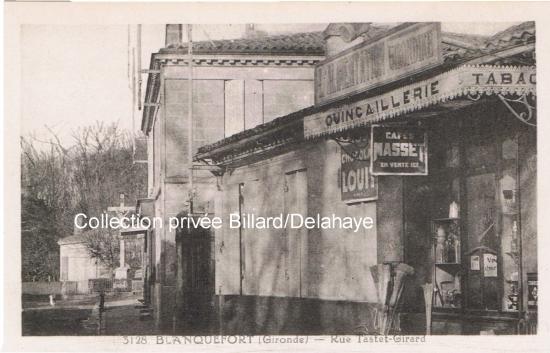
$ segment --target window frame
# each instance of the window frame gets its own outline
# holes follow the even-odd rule
[[[504,260],[506,255],[503,248],[503,244],[505,232],[503,220],[503,210],[501,206],[501,186],[500,182],[505,172],[505,164],[502,144],[508,139],[516,139],[518,133],[521,133],[521,126],[510,123],[502,124],[509,118],[493,107],[477,107],[452,113],[435,120],[426,122],[430,143],[429,158],[437,160],[440,164],[430,162],[430,169],[425,184],[438,184],[439,190],[447,190],[445,196],[441,193],[432,199],[440,199],[453,198],[453,184],[458,178],[458,190],[460,210],[459,220],[462,249],[462,272],[460,278],[460,291],[462,295],[462,307],[452,308],[433,307],[434,312],[445,313],[457,313],[479,315],[517,316],[519,310],[506,310],[503,300],[506,295]],[[471,299],[469,287],[469,255],[470,249],[468,229],[468,216],[469,208],[467,182],[469,177],[476,176],[490,173],[494,180],[494,213],[495,233],[498,239],[498,243],[496,247],[498,264],[496,309],[486,309],[487,305],[482,304],[482,308],[471,307]],[[488,158],[495,163],[483,166],[470,166],[466,157],[468,147],[477,136],[472,136],[471,130],[476,128],[475,122],[480,119],[487,119],[481,123],[487,123],[486,130],[488,143],[492,146],[493,158]],[[458,165],[449,167],[447,152],[453,144],[458,145]],[[430,224],[433,219],[438,219],[441,214],[435,214],[436,202],[430,208],[430,217],[426,223]],[[521,294],[522,283],[518,283],[519,287],[519,296],[518,301],[522,301]],[[449,122],[457,124],[454,132],[450,127]],[[408,199],[407,186],[404,190],[404,199]],[[447,132],[440,135],[435,135],[439,129]],[[521,190],[519,182],[516,177],[516,188]],[[522,254],[519,250],[518,261],[522,262]],[[430,262],[429,272],[435,270]],[[405,201],[404,207],[412,206]],[[516,263],[517,271],[522,269]],[[515,128],[510,132],[509,126]],[[431,234],[429,244],[432,245]],[[404,218],[405,223],[409,222]]]

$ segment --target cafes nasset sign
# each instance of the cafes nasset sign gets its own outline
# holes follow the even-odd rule
[[[341,169],[340,173],[341,195],[342,201],[349,203],[376,200],[378,196],[378,186],[377,175],[428,175],[428,155],[427,134],[424,128],[417,126],[389,125],[372,125],[370,139],[360,140],[341,147]]]
[[[385,126],[373,125],[371,129],[371,149],[370,170],[373,175],[428,175],[428,156],[427,133],[424,128],[413,126]]]

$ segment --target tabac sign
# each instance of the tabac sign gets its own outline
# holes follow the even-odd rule
[[[322,135],[326,135],[382,121],[386,119],[415,111],[452,99],[468,95],[475,96],[501,94],[505,95],[514,94],[518,95],[529,94],[536,94],[536,72],[534,67],[470,66],[463,66],[428,79],[410,84],[379,95],[368,98],[352,103],[339,105],[305,117],[304,122],[304,134],[307,139]]]
[[[342,201],[349,203],[374,200],[378,198],[378,190],[377,179],[370,172],[370,143],[366,140],[341,147],[341,197]]]
[[[385,36],[364,42],[320,63],[315,70],[315,103],[320,104],[333,101],[345,95],[362,92],[424,70],[442,63],[441,36],[440,23],[408,23],[398,26]]]
[[[428,155],[427,134],[424,128],[408,126],[383,126],[373,125],[371,132],[371,148],[372,152],[371,161],[371,170],[373,175],[428,175]]]

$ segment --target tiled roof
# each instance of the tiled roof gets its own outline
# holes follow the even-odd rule
[[[476,56],[482,55],[481,51],[485,42],[488,37],[486,36],[462,34],[450,32],[442,32],[442,49],[444,62],[449,63],[456,62]]]
[[[220,147],[242,140],[248,137],[251,137],[280,126],[296,122],[299,126],[296,128],[303,128],[303,124],[299,124],[303,116],[313,113],[317,109],[313,106],[311,106],[300,110],[274,119],[266,123],[261,124],[249,129],[244,130],[240,132],[210,144],[202,146],[198,148],[198,155],[209,152]]]
[[[536,34],[535,23],[531,21],[527,22],[524,22],[520,24],[506,29],[496,34],[488,39],[485,44],[485,48],[489,49],[494,50],[525,44],[535,41]]]
[[[197,54],[264,54],[279,55],[283,54],[296,55],[325,55],[325,44],[323,32],[305,32],[293,34],[270,36],[255,38],[245,38],[230,40],[199,41],[193,43],[193,52]],[[481,49],[487,37],[482,36],[468,35],[444,32],[442,35],[444,40],[443,48],[445,61],[454,60],[468,54],[473,51],[472,49]],[[187,52],[187,46],[184,44],[178,47],[164,48],[159,51],[162,53]],[[374,30],[376,35],[381,34],[390,29],[387,27],[381,27]],[[458,43],[458,46],[444,41],[451,38],[452,43]],[[463,47],[459,46],[463,43]]]
[[[228,40],[200,41],[193,43],[193,53],[207,55],[236,54],[281,55],[302,55],[325,56],[325,32],[306,32],[290,34]],[[481,50],[483,43],[487,38],[485,37],[443,32],[443,56],[445,63],[451,63],[482,55]],[[154,102],[159,93],[159,74],[150,74],[148,79],[145,102]],[[143,111],[142,130],[148,134],[152,118],[157,108],[153,106],[145,106]],[[178,47],[161,48],[160,53],[171,53],[184,54],[188,51],[185,43]],[[369,36],[378,36],[391,29],[391,27],[378,25],[370,27]],[[150,69],[158,69],[159,63],[152,54]]]
[[[444,62],[448,65],[457,65],[462,62],[494,52],[521,44],[526,44],[535,40],[535,31],[534,22],[526,22],[519,25],[509,28],[490,37],[444,32],[442,34]],[[316,111],[315,105],[276,119],[269,122],[241,132],[208,145],[203,146],[198,149],[198,154],[207,154],[216,149],[275,128],[282,125],[286,125],[290,123],[294,120],[300,121],[303,116],[310,114]]]
[[[86,239],[85,236],[85,234],[77,234],[79,235],[74,235],[65,237],[57,241],[59,245],[75,244],[84,243]]]
[[[489,37],[484,35],[476,35],[460,33],[448,32],[442,32],[444,38],[448,38],[474,47],[481,47]]]
[[[229,40],[224,40],[202,41],[193,43],[193,52],[199,54],[283,54],[306,55],[324,55],[325,46],[322,32],[303,32],[299,33],[252,38],[244,38]],[[187,51],[187,46],[184,44],[176,48],[167,48],[161,49],[161,53]]]

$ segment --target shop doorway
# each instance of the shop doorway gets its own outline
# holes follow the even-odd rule
[[[178,258],[177,279],[177,312],[176,319],[178,328],[185,334],[211,334],[215,322],[214,307],[214,256],[213,245],[214,240],[211,229],[198,228],[180,229],[177,233],[177,254]]]

